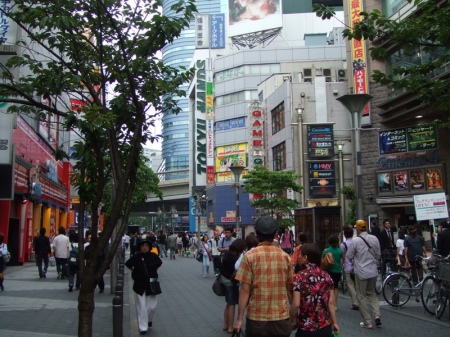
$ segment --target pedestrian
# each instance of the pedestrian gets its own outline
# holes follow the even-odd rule
[[[302,232],[300,232],[297,237],[299,243],[295,249],[293,254],[292,255],[292,263],[294,267],[294,273],[296,273],[300,271],[300,265],[298,262],[298,258],[300,250],[302,245],[307,242],[307,237],[306,233]]]
[[[183,248],[183,233],[180,232],[178,235],[177,240],[177,250],[178,254],[181,258],[182,254]]]
[[[330,275],[325,271],[320,269],[321,255],[319,247],[316,244],[308,243],[303,244],[299,253],[299,263],[304,267],[294,276],[293,295],[292,303],[290,309],[290,316],[292,327],[297,329],[295,336],[300,337],[308,336],[313,337],[332,337],[334,333],[339,333],[335,309],[336,305],[333,281]]]
[[[381,254],[378,239],[373,235],[367,233],[367,223],[363,220],[357,220],[355,225],[358,236],[353,239],[352,243],[345,256],[353,261],[355,276],[355,283],[356,291],[360,313],[363,320],[360,324],[361,328],[372,329],[372,322],[368,307],[370,306],[373,312],[375,323],[378,326],[382,324],[378,299],[375,290],[376,279],[378,273],[377,262],[380,258]]]
[[[252,250],[252,249],[257,247],[259,243],[259,241],[256,235],[254,234],[250,234],[246,236],[245,241],[245,247],[246,245],[244,252],[241,254],[239,258],[235,264],[235,270],[238,270],[243,258],[244,254]]]
[[[163,230],[160,230],[157,238],[157,242],[159,247],[160,257],[163,258],[163,252],[166,258],[168,257],[166,245],[167,245],[167,236],[164,232]]]
[[[92,259],[91,244],[92,236],[90,233],[87,237],[87,241],[84,245],[85,252],[86,264],[88,265]],[[105,259],[106,253],[106,248],[107,250],[106,246],[103,251],[98,255],[95,261],[95,273],[97,273],[100,269]],[[99,288],[99,293],[104,293],[105,285],[103,274],[96,280],[96,286],[100,287]]]
[[[122,240],[123,244],[125,248],[125,250],[128,250],[130,242],[130,236],[126,233],[124,233]]]
[[[4,291],[4,271],[6,268],[6,264],[4,260],[4,255],[5,257],[8,253],[8,249],[7,244],[4,243],[4,235],[1,231],[0,233],[0,290],[3,291]]]
[[[289,306],[292,302],[293,267],[290,256],[280,249],[275,247],[273,242],[278,229],[278,222],[270,216],[262,216],[255,222],[255,229],[259,242],[258,246],[245,254],[236,275],[235,279],[241,282],[238,311],[238,316],[234,327],[238,332],[242,328],[244,312],[247,312],[245,336],[250,337],[265,337],[271,336],[286,337],[290,336],[292,330],[289,313]]]
[[[329,246],[324,250],[322,254],[322,259],[329,251],[333,257],[334,263],[328,270],[328,272],[333,281],[334,285],[333,292],[334,290],[334,303],[336,306],[335,310],[337,310],[338,293],[339,285],[342,273],[343,257],[343,253],[339,245],[339,239],[337,234],[331,234],[328,239]]]
[[[226,251],[227,251],[233,242],[233,241],[237,239],[232,236],[233,230],[233,229],[228,227],[223,230],[224,235],[219,242],[218,249],[222,256]]]
[[[215,230],[214,233],[214,237],[210,240],[212,260],[213,261],[214,273],[216,277],[217,277],[220,272],[220,257],[221,253],[218,249],[218,245],[220,240],[220,235],[219,231]]]
[[[400,266],[405,266],[406,261],[404,248],[404,244],[405,234],[403,229],[400,229],[398,232],[398,238],[396,242],[397,252],[396,261],[397,259],[397,265]]]
[[[203,257],[202,264],[202,277],[204,278],[208,276],[209,276],[209,271],[210,261],[212,261],[211,248],[210,243],[208,239],[208,235],[205,234],[202,238],[200,242],[201,244],[200,248],[199,248],[202,253]]]
[[[353,310],[359,310],[358,300],[356,296],[355,281],[355,276],[353,268],[353,261],[347,257],[347,253],[348,249],[352,244],[354,231],[350,226],[345,226],[343,229],[345,240],[341,245],[341,249],[343,253],[344,264],[343,265],[343,270],[345,282],[347,286],[352,304],[350,308]]]
[[[64,279],[68,277],[67,270],[67,258],[69,255],[69,240],[67,236],[66,237],[66,232],[65,228],[61,226],[58,230],[58,235],[54,238],[53,242],[54,254],[56,262],[57,272],[57,279]]]
[[[189,235],[186,231],[183,237],[182,236],[183,249],[183,253],[187,258],[189,253],[190,239]]]
[[[449,223],[450,217],[447,221],[443,220],[440,224],[442,228],[441,232],[438,233],[436,243],[437,252],[443,256],[448,256],[450,253],[450,221]]]
[[[137,253],[138,249],[138,245],[139,241],[138,232],[134,232],[131,237],[130,240],[130,256],[132,256]]]
[[[75,287],[78,291],[80,288],[80,280],[78,276],[79,261],[79,257],[76,261],[71,262],[70,259],[72,255],[71,251],[76,251],[78,256],[78,236],[74,229],[70,229],[69,232],[70,251],[69,253],[71,256],[69,257],[68,270],[68,272],[69,292],[73,291],[74,284],[75,284]],[[74,283],[75,278],[76,282]]]
[[[280,240],[280,245],[283,250],[284,251],[288,254],[291,255],[293,251],[294,244],[293,240],[294,241],[293,237],[289,231],[290,230],[286,227],[284,230],[284,233],[281,235]]]
[[[177,242],[177,235],[174,233],[167,238],[167,243],[169,251],[170,259],[175,259],[176,254]]]
[[[415,284],[423,279],[423,268],[421,259],[419,257],[427,256],[426,255],[425,241],[421,236],[417,234],[417,227],[411,224],[408,228],[408,236],[405,237],[404,244],[404,250],[407,263],[409,263],[411,267],[411,274],[413,281]]]
[[[139,252],[125,262],[126,267],[132,271],[133,286],[139,329],[141,335],[145,335],[149,327],[152,327],[154,316],[157,304],[157,299],[156,295],[151,294],[150,287],[150,281],[158,279],[157,269],[162,265],[162,261],[158,255],[150,253],[151,244],[149,240],[141,240],[139,243]]]
[[[35,252],[36,260],[36,264],[38,268],[39,276],[41,278],[46,278],[46,274],[48,269],[49,261],[49,254],[51,254],[51,248],[49,238],[45,236],[46,228],[42,227],[39,232],[39,236],[35,237],[33,241],[33,245]],[[44,268],[41,267],[44,263]]]
[[[224,321],[223,330],[233,334],[233,324],[235,316],[235,307],[239,301],[239,287],[237,282],[232,278],[235,274],[235,264],[245,248],[245,242],[241,239],[235,239],[226,252],[222,255],[221,259],[220,276],[221,282],[224,286],[225,290],[225,297],[226,305],[224,311]]]

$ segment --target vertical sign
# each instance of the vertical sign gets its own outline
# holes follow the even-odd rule
[[[207,49],[210,47],[209,42],[210,44],[209,29],[209,15],[207,14],[197,14],[195,20],[195,48],[198,49]]]
[[[369,90],[368,85],[367,56],[365,41],[353,39],[350,41],[351,47],[351,56],[354,87],[354,94],[368,94]],[[363,11],[363,0],[348,0],[350,26],[353,27],[357,23],[361,21],[360,13]],[[370,118],[370,103],[368,103],[364,109],[362,115],[361,125],[366,125],[371,123]]]
[[[308,158],[328,158],[334,156],[334,145],[333,124],[312,124],[307,126],[307,138]]]
[[[215,183],[214,164],[214,112],[213,105],[214,95],[213,82],[207,82],[206,85],[206,146],[207,168],[207,186],[211,186]]]
[[[314,197],[327,197],[334,196],[336,192],[335,187],[336,187],[335,178],[335,165],[334,161],[321,161],[319,162],[313,162],[309,163],[309,174],[310,180],[309,184],[310,188],[310,195]]]
[[[207,105],[207,90],[208,64],[207,60],[196,60],[196,79],[195,102],[195,109],[194,114],[195,120],[194,133],[193,137],[194,141],[194,182],[195,186],[206,186],[207,146],[207,135],[206,137],[207,129],[206,117]]]
[[[7,103],[2,102],[0,105],[0,164],[12,164],[12,138],[14,115],[10,113],[7,113]]]
[[[7,1],[3,0],[0,4],[2,10],[0,13],[0,43],[2,47],[8,45],[15,45],[17,41],[17,24],[10,19],[7,15],[13,5],[14,5],[12,1]],[[6,49],[5,47],[1,49]]]
[[[254,100],[250,102],[249,111],[249,121],[250,125],[249,132],[250,130],[249,141],[250,169],[263,164],[264,137],[263,126],[263,117],[261,104],[259,100]]]
[[[209,19],[210,23],[210,48],[213,49],[220,49],[225,48],[225,19],[224,14],[212,14]]]

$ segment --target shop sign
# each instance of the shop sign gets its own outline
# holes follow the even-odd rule
[[[314,197],[325,196],[330,196],[335,195],[336,191],[335,172],[335,165],[334,161],[321,161],[319,162],[313,162],[309,163],[309,177],[310,195]]]
[[[307,138],[308,158],[325,158],[334,156],[334,145],[333,124],[315,124],[313,125],[307,125]]]
[[[445,192],[440,193],[435,193],[431,194],[419,195],[414,196],[414,204],[416,215],[417,221],[421,221],[425,220],[436,219],[448,218],[448,210],[446,200]]]

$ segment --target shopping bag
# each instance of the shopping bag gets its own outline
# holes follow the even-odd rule
[[[54,256],[50,256],[49,259],[49,266],[51,267],[55,267],[56,265],[55,257]]]

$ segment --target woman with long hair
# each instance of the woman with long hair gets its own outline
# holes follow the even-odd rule
[[[6,267],[6,264],[4,260],[4,256],[6,256],[8,252],[8,250],[7,246],[4,242],[4,234],[0,232],[0,290],[3,291],[4,291],[4,284],[3,286],[4,278],[4,271]]]
[[[202,252],[203,257],[202,264],[202,277],[204,278],[208,276],[209,276],[209,271],[210,261],[212,261],[211,249],[211,245],[207,235],[206,234],[201,238],[200,243],[200,248],[199,248]]]

